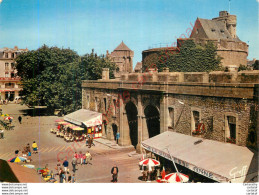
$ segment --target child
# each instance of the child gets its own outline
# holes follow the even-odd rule
[[[36,142],[34,140],[32,146],[34,154],[38,153],[38,147]]]
[[[75,175],[76,174],[73,174],[72,179],[72,183],[75,183],[76,182]]]
[[[31,158],[31,151],[29,149],[27,156],[28,154],[28,161],[31,162],[32,161]]]

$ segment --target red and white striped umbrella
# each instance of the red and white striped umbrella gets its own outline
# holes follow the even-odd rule
[[[14,118],[12,117],[8,116],[3,119],[5,120],[9,120]]]
[[[185,175],[186,174],[178,173],[179,174],[175,173],[171,173],[165,176],[165,180],[169,183],[175,183],[184,182],[188,182],[189,180],[189,176]]]
[[[147,158],[149,159],[145,159],[139,162],[139,165],[147,166],[151,167],[155,166],[159,166],[160,164],[160,162],[154,159],[153,159]]]

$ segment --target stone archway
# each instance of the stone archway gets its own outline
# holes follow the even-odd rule
[[[136,148],[136,147],[138,143],[138,116],[137,118],[138,113],[137,108],[133,102],[129,101],[126,105],[125,108],[127,116],[128,121],[131,144]]]
[[[159,134],[160,134],[160,115],[158,110],[155,106],[151,105],[148,105],[144,110],[145,118],[146,116],[146,122],[148,130],[149,138],[153,137]]]

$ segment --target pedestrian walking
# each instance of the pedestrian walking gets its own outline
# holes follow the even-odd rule
[[[79,154],[80,163],[82,166],[83,162],[83,158],[84,154],[83,156],[82,151],[80,151]]]
[[[38,153],[38,147],[36,142],[34,141],[33,140],[32,149],[33,147],[33,152],[34,154]]]
[[[27,156],[28,156],[27,161],[30,162],[32,161],[31,156],[31,151],[29,149]]]
[[[56,175],[59,175],[59,172],[61,164],[60,165],[60,160],[58,160],[56,168],[55,168],[57,172]]]
[[[0,139],[4,139],[4,130],[0,130]]]
[[[60,168],[59,173],[60,184],[61,183],[65,182],[64,181],[64,172],[62,168]]]
[[[26,147],[26,150],[27,152],[30,151],[30,144],[28,143]]]
[[[78,165],[79,154],[76,153],[78,152],[75,152],[74,157],[76,158],[77,162]]]
[[[68,169],[69,163],[67,160],[67,159],[66,157],[63,163],[65,173],[67,173]]]
[[[86,156],[87,155],[83,154],[83,164],[86,164]]]
[[[119,171],[117,166],[115,165],[114,165],[111,170],[112,178],[112,182],[117,182],[118,180],[118,173]]]
[[[88,138],[88,148],[91,148],[92,144],[91,140],[92,142],[90,135]]]
[[[71,164],[72,164],[73,170],[72,170],[75,174],[76,170],[77,161],[76,157],[73,157]]]
[[[90,163],[90,160],[92,160],[92,157],[89,151],[87,151],[85,155],[86,159],[86,164],[91,164],[92,166],[92,163]]]
[[[118,145],[118,141],[120,137],[120,133],[118,131],[116,134],[116,142]]]
[[[20,115],[18,118],[19,123],[21,124],[22,120],[22,117]]]
[[[68,179],[68,183],[71,183],[72,182],[72,178],[71,174],[69,174]]]
[[[91,141],[91,145],[94,146],[95,146],[94,141],[94,134],[90,136]]]

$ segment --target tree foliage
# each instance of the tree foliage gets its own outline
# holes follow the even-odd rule
[[[83,71],[82,74],[82,80],[94,80],[101,79],[102,77],[102,68],[109,68],[109,73],[110,78],[114,78],[114,71],[116,67],[114,63],[109,60],[108,58],[104,57],[104,55],[97,56],[93,49],[91,54],[85,54],[85,55],[81,57],[80,68],[81,71]]]
[[[101,77],[101,71],[102,67],[109,67],[114,69],[113,64],[102,56],[98,56],[92,52],[90,55],[87,54],[81,58],[77,53],[69,49],[62,49],[55,47],[49,47],[45,45],[37,50],[33,50],[26,53],[22,54],[16,58],[16,65],[17,73],[21,78],[23,89],[21,93],[24,103],[31,106],[47,106],[50,110],[61,109],[66,113],[74,111],[81,108],[82,91],[81,84],[82,80],[89,79],[97,79]]]
[[[180,51],[174,51],[164,50],[160,52],[158,59],[156,62],[156,66],[160,72],[163,68],[168,67],[171,72],[208,72],[216,70],[221,70],[221,65],[220,67],[221,60],[221,56],[220,58],[217,54],[215,45],[211,42],[208,42],[204,45],[197,44],[192,40],[186,40],[181,44],[180,48],[177,49]],[[143,68],[146,69],[146,67]]]

